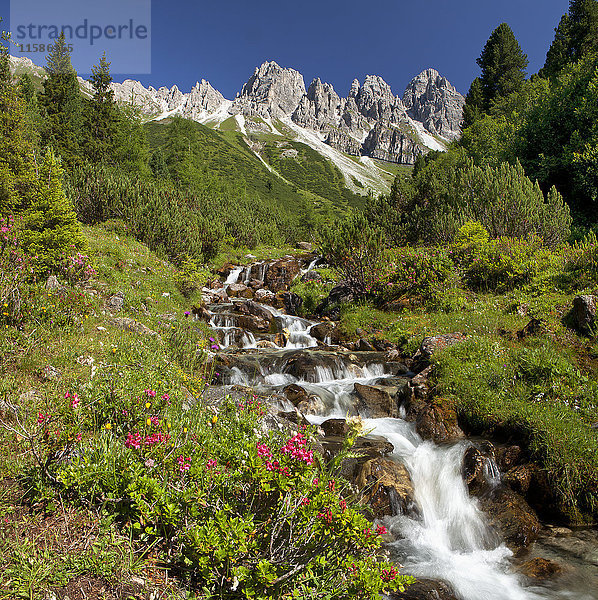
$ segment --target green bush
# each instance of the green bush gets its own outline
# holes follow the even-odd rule
[[[160,354],[160,344],[122,344],[114,348],[92,383],[62,391],[43,412],[28,415],[29,438],[37,445],[39,461],[31,482],[41,495],[54,489],[73,499],[99,507],[128,527],[132,537],[148,544],[161,539],[170,550],[169,561],[189,576],[190,587],[202,597],[312,599],[316,594],[328,598],[358,598],[376,600],[381,592],[401,589],[412,580],[399,574],[397,568],[381,558],[381,536],[386,528],[374,526],[364,517],[347,483],[336,475],[343,453],[328,465],[313,449],[311,430],[282,431],[266,427],[267,411],[254,396],[234,402],[229,397],[210,407],[201,400],[203,381],[192,379]],[[358,433],[356,428],[349,437],[347,448]]]
[[[352,212],[345,218],[330,224],[319,232],[318,250],[327,262],[338,271],[343,281],[353,288],[354,292],[360,295],[368,294],[380,276],[383,269],[383,246],[382,241],[383,235],[381,230],[372,226],[361,212]]]
[[[584,287],[588,285],[594,285],[598,283],[598,240],[594,232],[590,232],[583,241],[574,243],[572,247],[568,249],[565,265],[565,270],[569,275],[573,277],[578,288]]]
[[[403,298],[420,298],[424,304],[433,304],[443,291],[456,285],[456,276],[455,267],[447,250],[442,248],[406,247],[386,251],[386,274],[377,281],[374,290],[374,296],[379,303],[387,303]]]
[[[538,237],[533,235],[523,239],[504,237],[491,240],[485,228],[479,222],[468,222],[459,229],[451,246],[453,257],[463,271],[463,277],[467,285],[476,290],[507,290],[530,283],[542,270],[547,270],[550,265],[552,253],[544,247],[543,241]]]
[[[570,212],[561,195],[552,187],[545,197],[539,186],[527,177],[521,165],[504,163],[494,167],[489,165],[483,168],[475,165],[462,149],[453,149],[425,165],[414,177],[411,184],[414,190],[400,197],[406,198],[407,205],[400,208],[404,211],[406,239],[413,241],[423,241],[429,243],[452,242],[460,227],[469,221],[476,221],[486,228],[492,238],[504,237],[524,238],[534,234],[542,237],[547,246],[554,247],[567,239],[571,224]]]
[[[189,297],[203,287],[210,277],[210,272],[206,269],[201,267],[201,257],[195,260],[188,257],[184,257],[174,277],[175,283],[180,292],[186,297]]]

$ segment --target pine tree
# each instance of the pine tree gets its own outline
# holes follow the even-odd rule
[[[548,51],[544,67],[539,74],[544,77],[552,77],[558,74],[564,67],[573,62],[579,61],[590,53],[598,51],[598,0],[571,0],[568,14],[563,15],[555,32],[555,37]]]
[[[49,147],[38,170],[38,176],[28,205],[21,214],[21,221],[19,234],[23,248],[34,258],[34,266],[36,273],[41,274],[57,270],[65,256],[85,247],[85,241],[72,203],[66,196],[62,187],[63,170],[53,150]]]
[[[497,100],[519,90],[525,81],[528,62],[527,55],[523,53],[521,48],[511,29],[506,23],[502,23],[491,34],[477,62],[482,71],[480,81],[485,104],[488,108]]]
[[[64,32],[50,48],[50,52],[47,58],[47,68],[48,76],[43,84],[44,90],[40,97],[40,102],[44,115],[44,126],[42,132],[42,141],[44,145],[52,146],[68,164],[75,164],[79,159],[79,151],[81,131],[82,103],[80,91],[76,73],[72,66],[70,59],[70,51],[65,41]]]
[[[477,76],[473,81],[466,96],[466,100],[463,112],[463,123],[462,128],[465,129],[474,123],[487,109],[487,108],[482,87],[481,79]]]
[[[568,13],[562,16],[558,26],[555,30],[555,37],[547,53],[546,59],[544,67],[540,70],[539,75],[543,77],[550,77],[556,74],[566,65],[572,61],[571,50],[571,42],[570,19]]]
[[[33,175],[31,164],[34,149],[28,130],[28,122],[26,114],[26,105],[17,88],[12,81],[7,47],[0,44],[0,216],[5,216],[16,213],[24,204],[24,199],[30,191],[32,183]]]
[[[114,97],[114,93],[110,86],[112,79],[109,69],[110,65],[104,53],[98,65],[93,65],[90,80],[94,90],[94,95],[87,107],[85,125],[87,140],[85,150],[86,155],[94,162],[104,161],[114,162],[117,151],[115,147],[118,129],[118,109]]]

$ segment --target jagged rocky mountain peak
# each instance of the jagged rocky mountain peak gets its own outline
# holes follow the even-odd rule
[[[403,96],[403,103],[410,117],[423,123],[426,130],[450,140],[459,137],[465,99],[446,78],[442,76],[434,69],[429,68],[423,71],[411,80]]]
[[[264,63],[255,69],[254,73],[244,85],[239,96],[236,100],[242,113],[245,108],[264,116],[278,118],[292,114],[306,92],[303,77],[298,71],[290,68],[283,68],[273,61]]]
[[[339,164],[347,159],[339,153],[333,154],[331,149],[356,156],[365,156],[405,164],[411,164],[416,157],[432,149],[445,149],[447,141],[459,137],[464,98],[436,69],[426,69],[412,79],[401,98],[393,93],[390,85],[379,75],[367,75],[362,83],[354,78],[347,98],[341,98],[332,85],[315,77],[306,90],[303,76],[295,69],[283,67],[274,61],[267,61],[257,67],[234,100],[228,100],[205,79],[201,79],[187,92],[181,91],[177,85],[156,89],[152,86],[144,87],[139,81],[131,80],[112,84],[116,100],[122,103],[134,103],[148,119],[162,119],[176,114],[215,127],[235,116],[237,129],[247,136],[248,131],[281,134],[269,120],[282,120],[295,129],[296,137],[327,157],[335,156]],[[27,58],[10,57],[12,73],[30,72],[43,79],[46,72]],[[79,78],[80,85],[89,93],[93,91],[90,82]]]

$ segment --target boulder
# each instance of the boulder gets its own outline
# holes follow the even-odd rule
[[[324,421],[321,425],[321,427],[327,437],[345,437],[350,430],[350,426],[345,419],[334,418]]]
[[[105,305],[109,310],[114,312],[122,310],[124,304],[125,294],[122,292],[118,292],[107,299]]]
[[[257,302],[265,304],[272,304],[275,298],[275,294],[271,291],[263,288],[255,290],[254,299]]]
[[[527,561],[520,566],[519,571],[526,576],[530,578],[542,580],[550,578],[558,574],[562,573],[562,568],[560,564],[554,561],[539,557]]]
[[[474,446],[469,446],[464,453],[462,468],[462,472],[464,480],[468,487],[470,494],[477,496],[483,495],[493,489],[498,482],[494,475],[494,446],[489,442],[484,442],[482,448]]]
[[[274,319],[273,315],[270,311],[259,304],[250,300],[240,303],[236,303],[234,310],[240,313],[255,316],[270,323],[272,323]]]
[[[419,578],[414,583],[408,586],[404,592],[393,592],[389,594],[390,600],[457,600],[457,598],[449,585],[442,581]]]
[[[340,336],[336,324],[331,321],[324,321],[311,327],[309,331],[309,334],[316,339],[322,342],[329,342],[336,345],[340,342]]]
[[[323,316],[327,316],[334,319],[338,319],[340,312],[340,308],[342,304],[353,302],[356,298],[353,288],[347,284],[341,283],[333,288],[328,295],[315,309],[316,314]]]
[[[355,350],[358,351],[362,351],[367,352],[376,351],[376,349],[368,340],[361,338],[356,342],[355,346]]]
[[[541,529],[541,524],[536,514],[522,496],[505,486],[500,486],[491,493],[479,499],[481,509],[488,515],[489,523],[499,534],[508,547],[516,553],[523,549],[536,540]]]
[[[453,441],[465,437],[458,424],[457,414],[453,404],[441,399],[434,399],[436,400],[424,404],[416,419],[416,431],[423,439],[432,440],[437,443]]]
[[[408,471],[405,466],[389,459],[383,458],[374,458],[364,463],[359,470],[355,483],[362,492],[363,501],[371,507],[376,518],[381,518],[388,515],[406,514],[412,510],[415,505],[413,485]]]
[[[57,379],[61,377],[62,375],[61,371],[55,367],[51,365],[46,365],[41,372],[41,378],[48,381]]]
[[[266,287],[275,292],[287,290],[295,276],[300,272],[300,265],[298,260],[294,258],[284,258],[270,263],[266,272],[264,282]]]
[[[233,283],[228,286],[227,291],[229,297],[248,298],[253,298],[253,291],[245,285],[241,283]]]
[[[598,298],[593,295],[580,295],[574,298],[572,310],[570,316],[573,326],[576,330],[585,335],[593,335],[595,332],[596,318],[596,308],[598,304]]]
[[[280,348],[273,342],[269,340],[261,340],[256,343],[256,347],[258,348],[265,349],[276,349]]]
[[[312,243],[308,242],[297,242],[296,246],[298,249],[310,252],[312,251]]]
[[[57,291],[60,287],[59,281],[55,275],[50,275],[47,280],[45,284],[45,288],[49,291]]]
[[[502,473],[505,473],[515,466],[520,463],[523,456],[523,452],[520,446],[516,445],[510,445],[508,446],[497,446],[495,449],[495,458],[497,466]]]
[[[523,339],[527,337],[532,336],[538,335],[546,332],[546,326],[544,321],[536,318],[532,318],[521,330],[517,331],[517,336],[519,339]]]
[[[466,336],[462,333],[457,332],[455,333],[450,333],[424,338],[421,343],[418,351],[413,359],[420,358],[424,360],[429,360],[435,352],[454,345],[464,340]]]
[[[264,333],[270,331],[271,325],[271,321],[265,320],[256,316],[248,314],[235,315],[237,327],[256,333]]]
[[[306,415],[315,415],[322,414],[326,409],[324,403],[320,397],[312,394],[308,396],[306,400],[300,401],[297,405],[297,409],[302,413]]]
[[[308,394],[306,390],[300,386],[296,384],[291,384],[283,388],[283,392],[286,398],[295,406],[296,406],[301,402],[308,400]]]
[[[288,314],[297,316],[300,308],[304,300],[297,294],[292,292],[283,292],[282,297],[285,309]]]
[[[399,407],[397,399],[398,388],[394,386],[366,385],[365,384],[355,383],[354,390],[365,406],[365,411],[370,418],[391,417],[398,417],[399,413]]]
[[[217,303],[228,303],[229,301],[229,297],[226,290],[223,288],[215,290],[212,290],[211,295],[215,298]]]
[[[108,320],[108,323],[114,327],[127,331],[135,333],[142,335],[148,335],[157,336],[157,333],[138,321],[132,318],[126,318],[119,317]]]
[[[282,331],[277,333],[276,334],[274,338],[274,342],[277,347],[282,348],[286,347],[286,345],[289,339],[289,333],[286,329]]]

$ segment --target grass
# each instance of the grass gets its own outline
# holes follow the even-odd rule
[[[464,342],[438,352],[433,358],[437,366],[434,376],[438,394],[455,402],[462,427],[472,434],[522,443],[546,470],[551,485],[559,499],[558,512],[574,523],[595,522],[598,512],[598,436],[591,426],[598,422],[598,365],[595,340],[584,340],[565,326],[562,319],[571,305],[575,293],[556,290],[540,293],[532,283],[528,289],[520,289],[501,295],[468,293],[465,308],[444,312],[429,311],[424,307],[407,308],[398,314],[380,310],[367,303],[344,307],[341,320],[342,333],[349,338],[381,336],[401,345],[406,355],[413,355],[424,337],[453,332],[463,332],[468,336]],[[520,338],[516,335],[534,316],[543,320],[546,331],[535,336]]]

